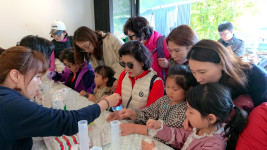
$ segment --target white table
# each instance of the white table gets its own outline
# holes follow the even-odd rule
[[[141,135],[137,134],[130,134],[132,135],[122,136],[120,138],[121,150],[141,150],[141,143],[143,138],[148,137],[148,136]],[[99,131],[105,127],[109,126],[109,124],[106,120],[106,118],[109,114],[111,112],[105,111],[101,113],[101,114],[94,122],[92,126],[94,126],[94,128],[98,128]],[[75,109],[79,109],[87,106],[93,104],[93,102],[88,101],[88,99],[84,97],[79,95],[80,94],[76,92],[77,96],[77,104],[75,108]],[[47,148],[42,138],[33,138],[33,150],[47,150]],[[173,150],[172,148],[154,139],[153,140],[158,149],[163,150]],[[60,83],[54,83],[51,89],[51,91],[55,91],[64,88],[66,88],[66,86]],[[103,146],[102,145],[103,150],[109,150],[111,149],[111,145],[110,143]],[[97,139],[91,139],[91,141],[95,141]],[[120,121],[123,122],[127,122],[125,121]]]

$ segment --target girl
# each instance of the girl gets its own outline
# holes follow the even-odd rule
[[[167,44],[171,57],[169,64],[169,66],[172,66],[174,64],[181,64],[188,65],[188,61],[186,57],[189,51],[192,47],[194,44],[198,42],[198,37],[196,33],[187,25],[180,25],[172,30],[166,39]]]
[[[96,86],[94,90],[94,94],[86,93],[84,90],[80,92],[80,95],[85,96],[89,99],[88,100],[95,102],[98,102],[101,98],[102,96],[106,95],[110,95],[110,88],[112,87],[113,83],[116,79],[114,77],[114,72],[111,67],[105,66],[98,66],[94,71],[95,77],[94,79]]]
[[[247,94],[251,97],[253,102],[252,104],[250,102],[249,106],[254,104],[255,107],[259,105],[263,102],[267,102],[267,87],[266,89],[267,81],[267,74],[266,70],[255,64],[251,64],[243,62],[240,58],[235,57],[229,53],[223,45],[216,41],[210,40],[202,40],[195,44],[192,48],[188,53],[187,58],[189,61],[190,69],[196,79],[200,84],[204,84],[214,82],[218,82],[227,87],[231,89],[232,98],[235,99],[240,95]],[[238,106],[241,106],[247,103],[244,99],[240,104],[234,103]]]
[[[246,122],[246,113],[241,109],[233,105],[230,92],[228,89],[217,83],[210,83],[205,85],[200,85],[189,90],[186,95],[187,103],[186,117],[194,128],[193,130],[187,131],[182,128],[171,128],[164,125],[162,121],[157,121],[150,118],[147,122],[147,126],[150,130],[149,129],[149,134],[165,141],[170,144],[175,148],[185,150],[198,149],[225,150],[225,142],[221,132],[225,131],[224,137],[228,138],[226,149],[234,150],[239,134],[245,126]],[[232,111],[234,113],[233,118],[229,119],[232,120],[223,129],[221,126],[224,121]],[[143,150],[148,150],[154,148],[154,144],[149,144],[143,141],[142,144]]]
[[[162,120],[167,126],[172,127],[182,127],[182,124],[185,118],[186,105],[185,98],[186,91],[192,86],[196,85],[196,81],[188,67],[184,65],[175,65],[170,68],[166,78],[166,93],[168,94],[160,98],[155,102],[149,106],[141,110],[137,109],[124,109],[120,111],[120,119],[129,119],[133,120],[138,124],[130,123],[126,123],[121,125],[121,134],[124,135],[135,133],[147,135],[147,127],[140,124],[145,124],[149,118],[158,120],[158,119]]]
[[[91,105],[78,110],[69,111],[47,108],[30,101],[30,99],[33,99],[39,89],[42,82],[40,78],[48,69],[47,61],[42,53],[30,49],[25,47],[18,46],[16,47],[12,47],[1,53],[0,58],[0,148],[7,150],[15,150],[19,149],[28,150],[32,150],[32,137],[55,136],[61,136],[62,134],[71,135],[78,133],[78,126],[77,122],[81,120],[87,120],[89,123],[93,121],[99,116],[101,112],[105,110],[109,107],[114,106],[119,102],[120,96],[114,94],[96,104]]]
[[[123,108],[128,108],[135,109],[133,108],[141,109],[146,107],[152,104],[158,99],[164,95],[164,87],[163,82],[160,78],[156,76],[156,72],[150,69],[151,65],[151,60],[150,53],[144,45],[139,41],[129,41],[122,46],[119,51],[120,56],[122,61],[120,63],[121,66],[125,67],[125,71],[121,74],[119,79],[118,86],[115,92],[122,96],[122,99],[118,105],[122,104]],[[109,115],[107,119],[108,121],[113,120],[119,118],[119,112],[115,111]]]
[[[87,27],[83,26],[81,27],[80,27],[75,31],[73,39],[74,43],[74,50],[75,60],[78,64],[82,64],[84,62],[84,58],[88,63],[90,61],[91,65],[94,70],[97,66],[99,66],[105,65],[111,67],[115,72],[114,78],[118,79],[120,74],[123,72],[124,68],[119,65],[119,57],[118,52],[123,43],[123,41],[117,37],[110,33],[106,33],[94,31]],[[117,79],[113,84],[111,91],[114,92],[117,86],[118,82]]]
[[[88,65],[84,63],[85,64],[80,65],[75,63],[74,60],[73,50],[71,49],[67,49],[62,51],[59,57],[60,59],[65,65],[66,66],[62,73],[59,73],[55,71],[49,73],[48,76],[49,79],[54,79],[52,80],[57,81],[64,82],[65,85],[73,89],[78,92],[80,92],[83,90],[89,93],[92,93],[95,85],[94,80],[94,74],[93,70],[88,68]]]

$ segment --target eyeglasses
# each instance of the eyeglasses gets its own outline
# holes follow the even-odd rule
[[[134,65],[134,64],[129,62],[127,63],[120,61],[122,62],[119,62],[120,65],[125,68],[127,66],[129,69],[133,69]]]
[[[128,36],[130,40],[133,40],[133,38],[135,35],[136,34],[130,36],[129,34]]]
[[[85,51],[91,48],[91,44],[92,43],[88,42],[89,44],[87,46],[87,44],[82,47],[80,47],[80,48],[82,52],[87,52]]]
[[[219,33],[220,37],[225,36],[230,32],[226,32],[228,33]]]

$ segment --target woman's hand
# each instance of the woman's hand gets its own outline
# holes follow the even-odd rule
[[[115,80],[113,83],[113,85],[110,90],[111,93],[114,93],[116,89],[118,84],[118,80]]]
[[[84,90],[83,89],[80,93],[81,96],[85,96],[87,92]]]
[[[128,109],[123,108],[120,112],[120,114],[119,114],[121,121],[122,119],[126,119],[130,118],[132,120],[136,120],[137,114],[135,111]]]
[[[157,129],[161,128],[161,125],[162,123],[158,121],[151,119],[149,119],[146,124],[146,126],[150,129]]]
[[[100,105],[101,111],[102,112],[108,108],[111,107],[115,106],[120,102],[118,101],[122,98],[121,97],[119,94],[115,93],[98,102],[99,107]]]
[[[133,123],[125,123],[120,125],[121,131],[121,135],[123,136],[135,133],[135,124]]]
[[[119,113],[119,111],[115,111],[115,112],[110,113],[108,117],[105,119],[109,122],[115,120],[120,120]]]
[[[146,142],[143,140],[142,141],[142,150],[151,150],[155,147],[154,142],[153,140],[151,144],[150,144]]]
[[[164,68],[168,68],[169,66],[169,61],[165,58],[158,58],[158,63],[160,67]]]

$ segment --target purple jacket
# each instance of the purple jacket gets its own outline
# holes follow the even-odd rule
[[[81,70],[76,78],[77,78],[75,83],[74,90],[78,92],[84,90],[89,93],[93,93],[93,90],[95,86],[94,79],[94,72],[92,68],[89,69],[88,65],[87,64],[83,64],[83,67],[82,65]],[[56,81],[64,82],[66,84],[68,82],[71,71],[68,67],[65,67],[65,68],[60,75],[57,73],[56,77],[51,78]]]

